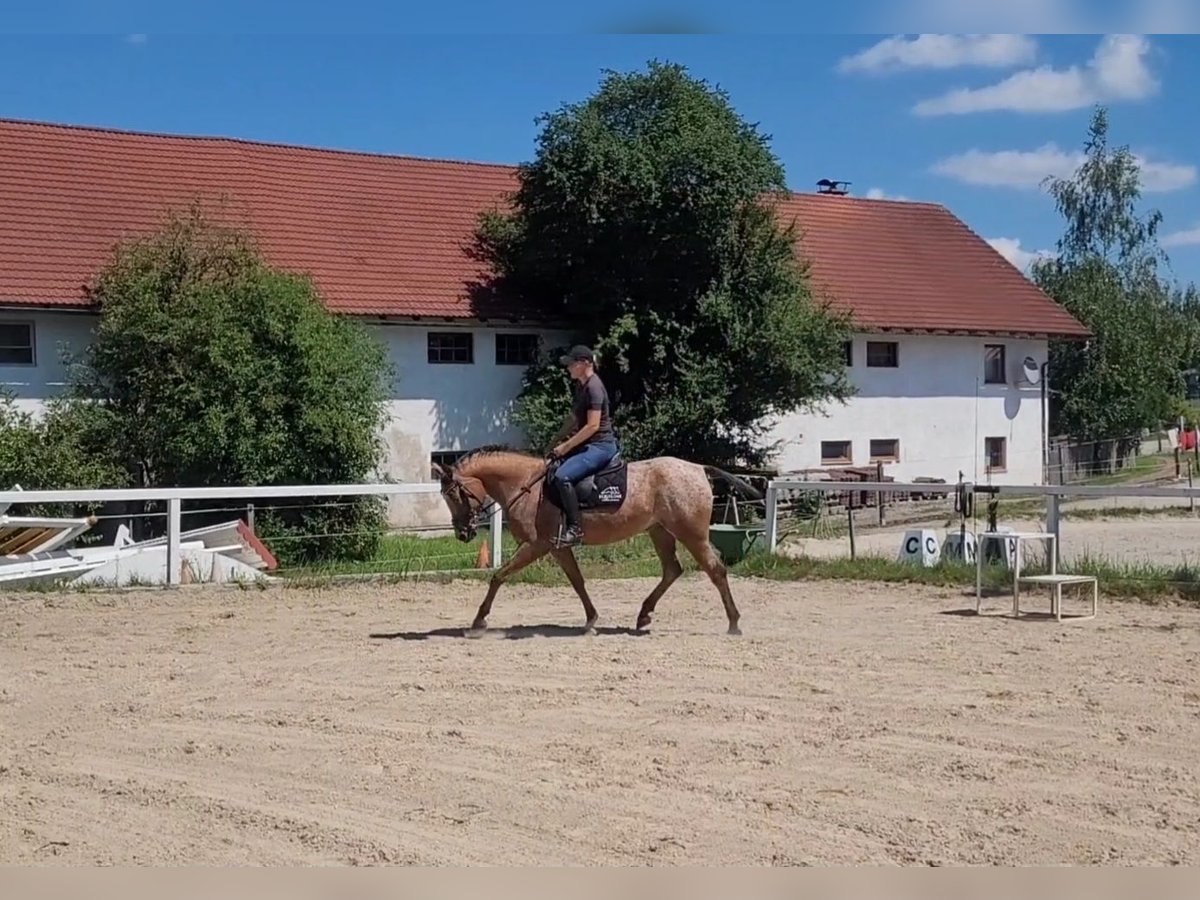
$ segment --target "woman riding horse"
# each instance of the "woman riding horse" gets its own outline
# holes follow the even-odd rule
[[[575,489],[575,483],[602,470],[619,452],[619,444],[611,422],[609,398],[605,387],[594,369],[594,354],[590,348],[578,344],[559,359],[575,382],[572,411],[567,417],[559,434],[560,442],[547,455],[548,461],[563,460],[553,471],[552,479],[561,499],[566,525],[559,547],[569,547],[579,544],[583,540],[578,499]]]

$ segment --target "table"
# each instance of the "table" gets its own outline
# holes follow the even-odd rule
[[[976,584],[977,614],[981,611],[982,592],[981,587],[982,580],[983,544],[987,539],[1016,540],[1013,564],[1013,615],[1019,617],[1020,574],[1022,559],[1022,543],[1026,541],[1037,540],[1046,542],[1051,575],[1057,575],[1057,558],[1056,545],[1057,535],[1050,532],[981,532],[976,535],[977,580]]]

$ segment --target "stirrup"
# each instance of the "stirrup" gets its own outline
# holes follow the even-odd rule
[[[573,532],[570,528],[561,527],[553,542],[557,548],[563,548],[576,546],[582,543],[583,539],[583,533],[581,527]]]

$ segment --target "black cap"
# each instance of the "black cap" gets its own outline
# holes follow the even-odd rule
[[[564,355],[560,359],[561,365],[567,365],[572,362],[579,361],[583,361],[594,362],[594,356],[592,351],[589,347],[582,345],[575,345]]]

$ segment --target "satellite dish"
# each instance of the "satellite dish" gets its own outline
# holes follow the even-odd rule
[[[1022,360],[1022,378],[1027,384],[1035,385],[1039,383],[1041,376],[1041,370],[1036,360],[1033,357],[1027,356]]]

